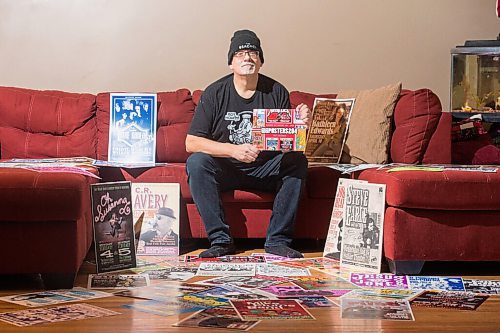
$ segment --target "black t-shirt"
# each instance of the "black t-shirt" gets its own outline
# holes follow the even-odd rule
[[[264,75],[260,74],[258,80],[256,91],[252,97],[248,99],[241,97],[237,92],[234,86],[233,79],[233,74],[229,74],[208,86],[201,97],[189,130],[189,134],[224,143],[229,142],[235,144],[251,143],[252,114],[254,109],[270,108],[271,109],[283,109],[290,108],[289,94],[285,87],[276,81]]]

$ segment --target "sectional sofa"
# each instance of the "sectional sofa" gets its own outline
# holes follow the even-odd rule
[[[499,176],[458,172],[445,172],[438,174],[404,172],[390,175],[380,170],[366,170],[355,176],[366,180],[387,183],[387,207],[384,237],[384,250],[394,272],[418,273],[420,263],[429,260],[499,260],[500,242],[493,241],[500,236],[500,217],[498,188]],[[92,242],[92,233],[89,185],[97,179],[75,174],[47,173],[1,168],[0,176],[0,274],[25,273],[41,273],[48,286],[70,286]],[[0,150],[2,159],[83,156],[107,160],[109,114],[109,93],[83,94],[58,91],[44,91],[0,86]],[[184,165],[187,157],[184,140],[201,91],[180,90],[158,93],[157,161],[168,164],[149,168],[132,169],[118,168],[102,168],[98,171],[102,181],[129,180],[135,182],[180,182],[181,194],[181,239],[206,237],[204,228],[189,191]],[[441,112],[440,100],[428,88],[414,91],[403,90],[396,103],[391,132],[390,157],[393,162],[408,163],[450,163],[450,140],[451,116]],[[306,187],[297,215],[295,238],[324,239],[327,233],[339,172],[325,167],[310,167]],[[223,199],[227,218],[234,238],[260,238],[265,236],[272,207],[273,193],[238,191],[224,192]],[[334,94],[322,95],[293,91],[289,95],[293,107],[304,101],[311,107],[315,96],[334,97]],[[488,240],[489,246],[481,245],[478,239]],[[476,191],[481,200],[470,199]]]

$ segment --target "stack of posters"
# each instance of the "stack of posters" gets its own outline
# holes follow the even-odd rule
[[[354,105],[355,99],[337,99],[315,98],[312,114],[312,122],[307,135],[305,154],[309,162],[324,163],[339,163],[341,156],[349,125],[350,116]]]
[[[342,240],[343,223],[345,203],[345,191],[346,185],[353,180],[349,179],[340,178],[338,182],[336,193],[327,236],[323,253],[323,256],[335,259],[340,261],[340,256]],[[358,180],[359,183],[364,181]]]
[[[72,173],[79,174],[98,179],[100,179],[93,164],[96,161],[87,157],[69,157],[65,158],[54,158],[32,159],[19,159],[17,158],[6,160],[0,162],[0,168],[20,168],[38,172],[55,173]]]

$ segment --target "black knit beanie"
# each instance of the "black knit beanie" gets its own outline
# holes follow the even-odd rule
[[[232,58],[233,60],[234,53],[240,50],[254,50],[259,51],[259,56],[262,64],[264,62],[264,58],[262,49],[260,44],[260,40],[254,32],[249,30],[237,30],[234,34],[231,40],[230,46],[228,54],[228,65],[232,64]]]

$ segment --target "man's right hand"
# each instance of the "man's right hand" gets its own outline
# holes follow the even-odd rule
[[[233,158],[241,162],[248,163],[254,162],[261,151],[254,146],[250,144],[246,143],[247,144],[235,145],[233,147],[234,149],[232,155]]]

